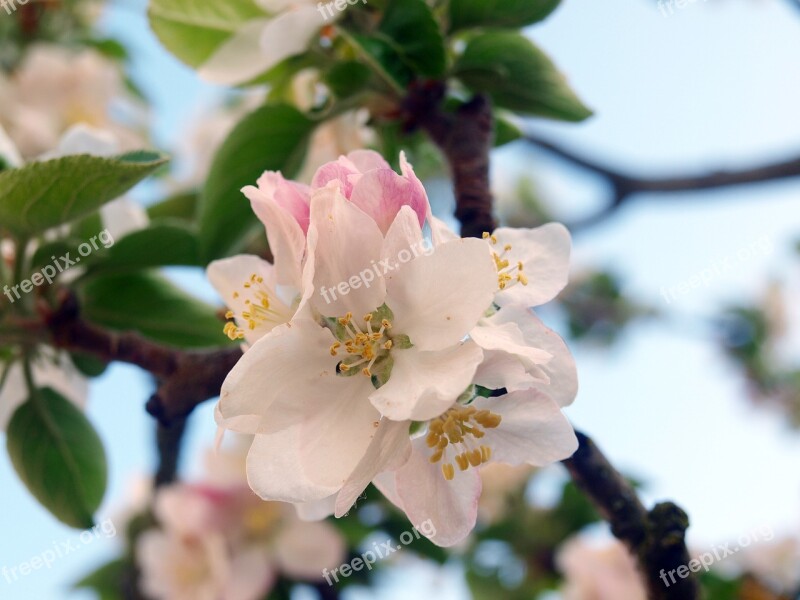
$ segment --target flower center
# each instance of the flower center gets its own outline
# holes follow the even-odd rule
[[[244,297],[244,308],[238,313],[232,310],[228,311],[225,316],[228,321],[224,328],[224,333],[232,340],[243,339],[246,331],[241,327],[245,326],[251,331],[266,325],[271,328],[291,320],[291,312],[285,304],[270,294],[269,288],[265,285],[262,277],[254,273],[241,285],[241,291],[234,292],[233,297],[236,301]]]
[[[347,356],[339,364],[339,371],[346,374],[353,369],[360,367],[363,375],[372,377],[372,366],[380,359],[388,356],[394,343],[388,332],[393,328],[390,319],[385,317],[379,320],[374,313],[369,313],[363,316],[363,325],[359,326],[358,321],[353,319],[352,313],[348,312],[345,316],[337,319],[337,323],[341,326],[343,335],[337,336],[341,340],[334,343],[330,348],[331,356],[337,356],[343,345]]]
[[[527,276],[523,272],[523,263],[519,261],[512,265],[510,261],[505,256],[512,248],[512,244],[506,244],[500,254],[492,247],[492,253],[498,273],[498,283],[500,291],[506,289],[517,283],[527,286],[528,282]],[[484,231],[482,237],[488,241],[491,246],[496,246],[498,243],[496,236]]]
[[[465,471],[471,466],[476,467],[489,461],[491,457],[491,447],[475,442],[485,436],[485,429],[494,429],[501,423],[501,416],[488,410],[478,410],[472,406],[459,406],[453,408],[430,422],[425,444],[434,450],[429,460],[433,463],[444,461],[441,467],[443,475],[447,481],[454,479],[455,469],[452,463],[447,461],[450,450],[456,453],[454,459],[460,470]]]

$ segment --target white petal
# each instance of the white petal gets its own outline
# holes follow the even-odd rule
[[[147,213],[143,206],[133,200],[123,197],[103,205],[100,210],[102,222],[108,234],[111,238],[111,243],[133,232],[146,228],[149,223],[149,218]]]
[[[341,517],[347,513],[375,476],[380,472],[398,468],[407,461],[411,450],[409,434],[410,423],[393,421],[382,419],[379,424],[376,434],[362,459],[351,474],[339,493],[335,505],[335,517]]]
[[[464,338],[491,304],[497,285],[496,268],[484,241],[473,239],[457,239],[438,246],[432,254],[419,257],[386,274],[387,304],[394,313],[393,332],[409,335],[411,342],[421,350],[440,350],[453,345]]]
[[[207,267],[207,277],[222,298],[225,304],[234,313],[236,324],[244,333],[246,342],[251,345],[278,326],[288,322],[292,316],[292,310],[280,298],[276,290],[276,271],[273,265],[257,256],[247,255],[240,255],[215,261]],[[262,320],[255,321],[256,327],[252,330],[246,321],[241,314],[253,310],[247,302],[259,301],[254,294],[259,290],[268,295],[271,313]],[[253,275],[261,277],[264,282],[254,284],[251,280]],[[249,282],[251,287],[245,289],[244,284]]]
[[[336,375],[335,371],[337,358],[330,356],[329,348],[335,339],[330,331],[307,319],[298,319],[293,322],[276,328],[257,342],[248,350],[234,367],[223,382],[219,405],[221,415],[225,419],[247,415],[264,416],[272,403],[279,398],[297,399],[298,403],[306,399],[316,399]],[[249,434],[253,431],[241,431]]]
[[[504,388],[509,392],[521,389],[527,389],[537,384],[547,385],[550,380],[546,373],[539,367],[527,368],[517,356],[498,350],[483,350],[484,359],[479,366],[473,379],[473,383],[492,390]]]
[[[497,323],[512,322],[517,324],[522,332],[526,343],[539,348],[551,354],[551,360],[540,367],[548,374],[549,382],[538,387],[563,407],[571,404],[577,395],[578,387],[578,378],[575,362],[566,344],[560,336],[545,326],[539,318],[530,310],[518,305],[504,307],[493,317],[493,321]]]
[[[335,505],[337,494],[333,494],[325,498],[311,502],[297,503],[293,505],[296,511],[298,518],[304,521],[319,521],[333,515],[335,511]]]
[[[383,245],[381,258],[390,260],[392,265],[410,261],[413,257],[424,254],[430,254],[434,249],[424,240],[418,217],[411,207],[403,206],[388,229]]]
[[[341,536],[336,528],[327,523],[294,521],[289,523],[280,533],[275,541],[276,556],[282,572],[292,578],[314,581],[323,579],[323,569],[332,570],[341,564],[345,557],[345,546]]]
[[[269,549],[258,546],[251,546],[242,548],[237,548],[230,558],[229,571],[225,581],[221,599],[226,600],[261,600],[274,585],[277,575]]]
[[[69,128],[62,136],[56,149],[38,158],[38,160],[48,159],[71,155],[86,154],[97,156],[111,156],[119,152],[119,142],[114,134],[106,130],[90,126],[84,123],[79,123]]]
[[[528,285],[515,284],[497,293],[496,302],[501,306],[517,303],[527,306],[537,306],[552,300],[568,283],[571,240],[568,230],[560,223],[550,223],[534,229],[508,228],[499,228],[494,233],[498,241],[497,247],[501,248],[510,243],[513,247],[506,256],[512,264],[521,261],[528,279]]]
[[[487,409],[501,416],[502,420],[497,428],[485,430],[485,436],[481,439],[481,443],[490,447],[492,454],[492,461],[514,465],[525,464],[536,466],[544,466],[567,458],[573,454],[578,446],[577,438],[571,425],[556,402],[542,392],[531,390],[518,391],[496,398],[484,398],[476,400],[472,405],[479,410]]]
[[[380,416],[367,400],[367,390],[372,388],[367,378],[354,376],[338,380],[349,383],[352,393],[346,396],[332,397],[323,392],[314,400],[298,401],[294,413],[299,416],[295,423],[273,433],[257,435],[248,458],[248,479],[254,491],[264,499],[297,502],[321,500],[339,490],[363,458],[376,432]],[[273,413],[275,420],[287,419],[282,408],[275,407]],[[269,414],[265,419],[265,425],[273,425]]]
[[[432,535],[425,535],[437,545],[446,547],[454,545],[464,539],[475,526],[481,489],[481,482],[478,471],[472,468],[462,472],[458,470],[453,480],[447,481],[444,477],[439,463],[433,464],[429,461],[430,449],[426,447],[424,437],[415,439],[413,443],[414,449],[408,462],[396,472],[397,491],[409,520],[422,533],[433,531]]]
[[[0,156],[9,167],[16,168],[22,166],[23,162],[21,155],[13,142],[7,134],[4,128],[0,124]]]
[[[383,242],[382,234],[373,220],[345,198],[340,192],[336,183],[332,182],[328,187],[314,192],[311,205],[311,224],[309,228],[309,259],[314,258],[314,288],[318,291],[310,299],[310,304],[324,316],[339,317],[351,311],[356,318],[373,311],[385,302],[385,281],[375,273]],[[315,245],[311,247],[312,228],[317,236]]]
[[[534,346],[527,344],[519,327],[516,323],[508,321],[501,323],[487,319],[482,321],[479,325],[471,330],[470,337],[482,348],[488,350],[501,350],[519,357],[526,366],[530,366],[547,363],[552,357],[548,352]]]
[[[322,26],[319,14],[314,8],[307,7],[282,13],[273,18],[255,19],[245,24],[216,50],[198,71],[200,77],[212,83],[231,85],[244,83],[264,73],[288,57],[302,53]]]
[[[300,446],[300,425],[271,434],[256,434],[247,459],[247,477],[250,488],[262,499],[298,503],[311,502],[324,499],[338,491],[339,486],[323,485],[310,479],[303,473],[299,452],[295,450]]]
[[[290,211],[283,208],[273,199],[267,191],[254,186],[247,186],[241,190],[245,196],[249,199],[253,210],[265,226],[270,247],[275,260],[275,267],[277,271],[277,282],[281,285],[287,285],[299,290],[301,286],[301,266],[305,252],[306,238],[300,225]]]
[[[392,351],[394,365],[388,382],[372,393],[369,398],[373,405],[387,418],[400,421],[407,420],[425,421],[444,413],[468,387],[482,358],[482,352],[476,344],[470,341],[439,351],[421,351],[414,347],[407,349],[397,349]]]

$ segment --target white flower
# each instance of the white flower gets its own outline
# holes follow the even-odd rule
[[[7,134],[4,128],[0,124],[0,158],[4,164],[3,168],[15,168],[19,167],[24,163],[18,151],[17,147]]]
[[[647,595],[633,558],[625,547],[619,541],[613,540],[596,543],[577,537],[567,541],[561,548],[556,559],[559,568],[564,575],[566,580],[562,593],[565,600],[647,600]]]
[[[262,501],[249,490],[244,479],[244,447],[240,445],[235,451],[221,451],[212,462],[211,482],[190,485],[178,484],[159,490],[154,507],[161,529],[148,531],[138,539],[137,558],[142,570],[143,589],[156,600],[207,598],[211,600],[256,600],[266,596],[280,572],[294,579],[313,581],[321,579],[323,569],[330,569],[341,563],[345,550],[343,541],[335,528],[325,523],[309,523],[298,520],[289,505]],[[223,480],[219,480],[220,463],[227,472]]]
[[[248,456],[248,474],[251,487],[263,498],[297,502],[317,501],[342,492],[337,501],[337,514],[346,511],[378,471],[398,465],[408,451],[408,419],[426,420],[444,412],[469,385],[483,355],[475,344],[463,339],[490,303],[494,293],[496,272],[482,240],[456,240],[440,245],[435,253],[418,257],[329,304],[315,293],[290,323],[277,327],[259,339],[245,354],[224,382],[219,406],[222,423],[246,433],[258,433]],[[315,281],[311,290],[331,288],[368,268],[384,256],[397,256],[397,250],[420,236],[419,219],[413,210],[403,206],[384,239],[376,222],[330,186],[312,198],[307,261],[303,279]]]
[[[411,458],[399,469],[379,475],[374,482],[384,495],[404,511],[413,524],[429,518],[435,527],[431,540],[439,546],[452,546],[464,539],[475,526],[481,489],[480,467],[493,464],[544,466],[569,457],[577,448],[577,439],[570,424],[555,401],[537,390],[529,389],[493,398],[477,398],[467,404],[457,403],[442,415],[428,422],[426,428],[413,438]]]
[[[84,376],[77,371],[66,353],[59,352],[51,356],[43,354],[32,363],[32,374],[35,385],[39,388],[50,387],[80,408],[84,407],[88,394],[88,383]],[[29,392],[24,378],[23,367],[18,361],[11,364],[0,362],[0,430],[5,431],[14,411],[29,398]]]
[[[127,127],[116,124],[110,116],[112,103],[119,102],[119,108],[125,109],[137,126],[144,122],[140,107],[136,106],[126,91],[123,78],[116,66],[94,49],[86,49],[76,52],[55,45],[37,44],[31,47],[19,68],[9,77],[0,76],[0,122],[19,149],[22,156],[29,159],[55,147],[60,136],[73,124],[84,123],[96,127],[112,129],[123,141],[126,149],[141,145],[140,136]]]
[[[213,83],[232,85],[242,84],[264,73],[285,59],[304,52],[325,23],[318,9],[316,0],[257,0],[257,4],[266,12],[263,17],[246,22],[227,40],[223,43],[199,69],[199,76]]]

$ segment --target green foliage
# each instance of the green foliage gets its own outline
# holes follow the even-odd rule
[[[83,155],[67,156],[47,161],[30,163],[20,168],[0,172],[0,223],[11,232],[23,235],[37,234],[57,225],[68,223],[94,211],[107,202],[120,196],[148,175],[167,162],[167,158],[162,154],[151,152],[135,152],[111,158]]]
[[[38,501],[63,523],[76,528],[90,528],[93,523],[93,514],[99,506],[105,492],[107,480],[107,467],[104,449],[99,437],[83,413],[65,398],[49,387],[35,391],[33,396],[14,413],[7,429],[7,449],[13,465],[23,482]]]
[[[163,276],[150,272],[130,273],[98,276],[85,282],[79,290],[84,315],[90,320],[100,325],[120,331],[133,330],[153,340],[177,347],[208,347],[225,345],[229,341],[222,333],[223,322],[218,318],[214,308],[198,300],[171,283]]]
[[[577,97],[550,59],[528,39],[519,33],[503,31],[492,31],[477,35],[469,40],[466,48],[455,64],[455,76],[474,92],[489,94],[498,107],[525,114],[569,121],[581,121],[593,114]]]
[[[172,219],[179,219],[190,223],[193,222],[197,213],[197,208],[199,201],[199,193],[195,191],[188,191],[171,196],[160,202],[149,206],[147,210],[148,215],[151,220],[163,219],[167,218]]]
[[[253,19],[267,17],[253,0],[227,0],[223,2],[200,2],[193,0],[151,0],[148,9],[148,15],[151,27],[164,46],[181,61],[192,67],[197,68],[207,61],[214,52],[238,30],[241,25]]]
[[[235,254],[246,244],[248,235],[258,228],[259,224],[247,200],[240,191],[245,185],[254,185],[261,174],[267,170],[281,171],[285,177],[290,178],[300,170],[304,161],[310,136],[317,124],[289,105],[266,105],[247,115],[233,130],[216,155],[199,204],[199,233],[201,257],[206,261]]]
[[[95,593],[98,600],[120,600],[124,597],[123,590],[123,584],[129,572],[134,568],[127,560],[121,558],[105,564],[73,585],[73,588],[77,590],[89,590]]]
[[[337,63],[324,75],[324,80],[335,96],[341,99],[350,97],[366,88],[372,76],[371,72],[366,66],[359,62],[352,60]]]
[[[130,233],[110,247],[106,257],[93,265],[90,274],[114,272],[126,272],[146,268],[173,265],[199,265],[199,252],[197,240],[193,231],[179,221],[162,221],[153,224],[146,228]]]
[[[403,62],[417,74],[427,77],[440,77],[444,75],[446,64],[444,41],[436,21],[431,10],[423,0],[394,0],[389,4],[378,31],[388,38]]]
[[[477,27],[520,28],[541,21],[550,15],[559,5],[561,0],[450,0],[449,5],[451,31]]]

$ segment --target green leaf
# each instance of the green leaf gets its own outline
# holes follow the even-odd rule
[[[443,76],[446,68],[446,56],[443,36],[429,6],[422,0],[394,0],[389,5],[378,30],[388,38],[403,60],[418,75],[434,78]]]
[[[517,29],[541,21],[550,15],[559,5],[561,0],[450,0],[450,30],[455,31],[475,27],[492,27]]]
[[[267,17],[253,0],[226,0],[222,2],[201,2],[194,0],[151,0],[148,9],[148,16],[151,27],[163,45],[180,60],[191,67],[197,68],[207,61],[214,52],[238,30],[241,25],[253,19]]]
[[[571,89],[565,79],[548,57],[527,38],[517,33],[495,31],[479,35],[471,39],[455,66],[455,75],[475,93],[489,93],[496,106],[520,113],[570,121],[582,121],[593,113],[582,103]]]
[[[63,523],[76,528],[90,528],[93,524],[93,514],[101,503],[107,484],[107,466],[104,448],[98,435],[84,414],[69,401],[50,388],[35,391],[35,396],[18,408],[12,417],[7,429],[7,448],[12,464],[23,482],[38,501]]]
[[[343,62],[338,62],[324,75],[324,80],[335,96],[341,99],[350,97],[366,88],[371,78],[371,72],[366,66],[359,62],[355,61],[345,61]]]
[[[184,221],[193,222],[197,213],[197,208],[199,201],[199,192],[195,191],[187,191],[168,198],[158,203],[149,206],[147,210],[149,218],[153,220],[165,218],[179,219]]]
[[[106,371],[108,364],[104,361],[91,354],[71,352],[70,355],[71,361],[78,371],[87,377],[93,378],[98,377]]]
[[[223,346],[231,342],[222,333],[223,323],[217,316],[215,308],[193,297],[176,286],[163,276],[152,272],[139,272],[120,275],[104,275],[85,281],[79,290],[83,312],[86,318],[98,324],[120,331],[132,330],[158,342],[180,347],[202,347]]]
[[[352,34],[347,37],[348,41],[358,52],[363,60],[389,87],[395,94],[402,95],[406,87],[413,80],[413,73],[409,66],[404,62],[397,49],[385,36],[377,35]],[[348,35],[342,32],[343,36]]]
[[[296,109],[287,105],[266,105],[249,114],[235,127],[218,152],[212,164],[199,207],[199,234],[201,255],[206,261],[234,254],[247,243],[247,237],[260,226],[252,210],[249,202],[241,192],[241,188],[247,185],[256,185],[257,180],[265,170],[281,171],[285,177],[290,178],[299,172],[305,158],[310,136],[316,124]]]
[[[151,225],[147,228],[131,232],[108,249],[107,257],[93,265],[90,274],[136,270],[146,268],[172,265],[199,266],[198,247],[196,236],[189,228],[178,221],[173,222],[163,221]]]
[[[120,558],[106,564],[89,574],[73,585],[73,589],[84,589],[93,591],[100,600],[120,600],[124,597],[123,590],[125,578],[128,572],[132,572],[133,566],[124,559]]]
[[[0,224],[16,234],[33,235],[91,213],[107,202],[120,196],[167,161],[164,155],[152,152],[137,152],[115,157],[101,157],[85,155],[73,155],[42,162],[30,163],[21,168],[0,172]]]
[[[495,132],[494,147],[500,147],[514,141],[522,137],[522,132],[513,122],[502,115],[495,113]]]

